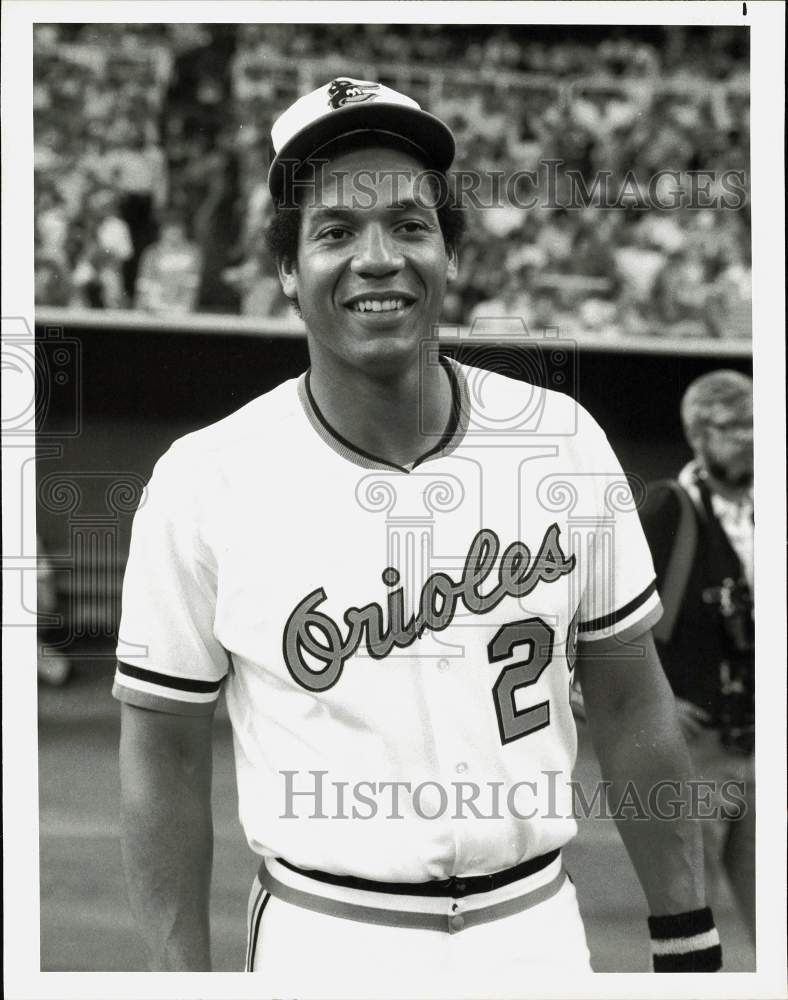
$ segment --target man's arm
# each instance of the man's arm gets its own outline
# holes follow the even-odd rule
[[[684,807],[677,818],[619,818],[616,823],[646,896],[652,916],[683,913],[705,907],[702,839],[698,823],[685,815],[688,798],[686,782],[692,776],[689,756],[676,713],[675,700],[660,663],[650,631],[625,646],[609,646],[610,654],[578,648],[577,666],[591,735],[604,780],[611,782],[610,799],[613,806],[620,802],[628,786],[636,791],[638,800],[649,812],[650,792],[659,782],[671,781],[682,784],[678,795],[667,787],[658,798],[666,814],[670,814],[669,801],[681,799]]]
[[[211,807],[212,754],[211,715],[176,715],[122,704],[120,762],[122,809],[121,824],[123,857],[131,905],[149,947],[152,971],[210,971],[209,899],[213,848],[213,831]]]

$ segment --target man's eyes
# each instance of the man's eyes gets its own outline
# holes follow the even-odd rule
[[[394,234],[414,235],[423,232],[431,232],[434,228],[422,220],[414,219],[408,219],[397,223],[391,228]],[[354,235],[354,230],[346,226],[332,225],[324,228],[317,233],[317,239],[329,242],[334,242]]]
[[[331,226],[321,231],[318,235],[319,238],[331,241],[337,240],[349,234],[349,230],[343,227],[337,226]]]
[[[404,232],[413,233],[420,231],[430,231],[430,227],[424,222],[420,220],[405,220],[396,227]]]

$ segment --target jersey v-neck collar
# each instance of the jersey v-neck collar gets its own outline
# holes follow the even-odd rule
[[[325,443],[341,456],[359,466],[372,469],[389,469],[409,474],[426,461],[446,455],[455,450],[463,438],[467,429],[470,411],[470,398],[464,374],[458,363],[449,358],[440,356],[439,360],[449,376],[452,394],[452,409],[446,429],[438,442],[421,456],[407,466],[393,463],[356,446],[332,427],[316,403],[310,387],[310,368],[299,378],[297,387],[299,399],[309,421]]]

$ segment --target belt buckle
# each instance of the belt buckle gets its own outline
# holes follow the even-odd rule
[[[468,893],[469,889],[466,879],[455,877],[452,895],[455,898],[462,898]]]
[[[454,898],[462,898],[468,895],[481,892],[490,891],[493,887],[492,875],[485,875],[479,876],[454,877],[454,882],[452,894]]]
[[[494,887],[493,876],[490,874],[477,876],[468,876],[464,877],[455,875],[439,880],[438,884],[447,890],[448,894],[455,898],[461,898],[473,893],[491,891]],[[484,886],[480,885],[484,879]]]

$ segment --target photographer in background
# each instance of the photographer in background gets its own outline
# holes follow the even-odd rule
[[[740,809],[722,821],[703,822],[709,885],[713,887],[723,868],[751,937],[755,941],[755,822],[753,585],[753,422],[751,378],[732,370],[716,370],[701,376],[688,387],[681,402],[681,415],[686,437],[694,456],[676,478],[652,484],[640,517],[652,552],[665,614],[653,630],[661,660],[677,698],[679,714],[699,781],[714,783],[709,802],[713,806],[725,781],[742,782]]]

